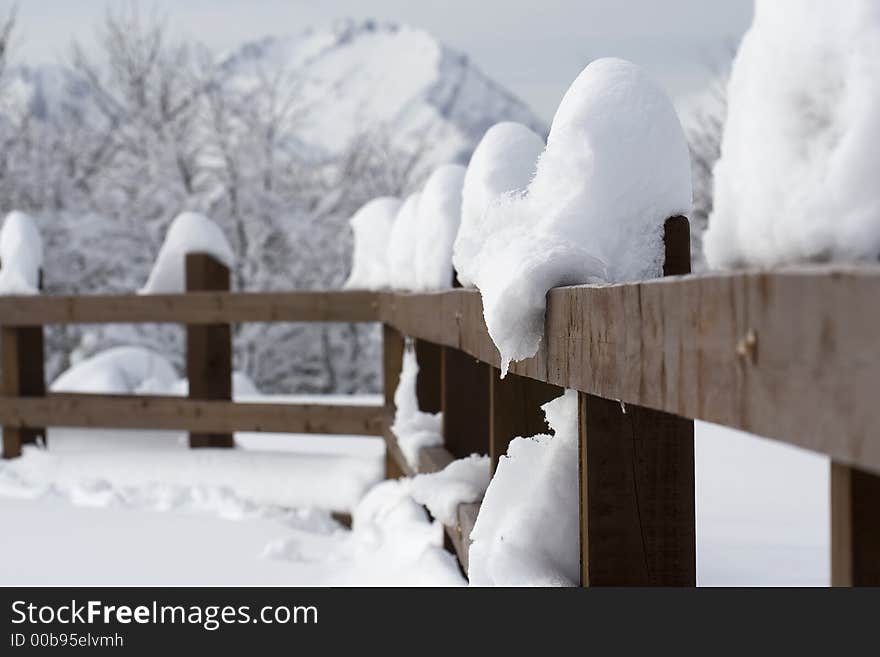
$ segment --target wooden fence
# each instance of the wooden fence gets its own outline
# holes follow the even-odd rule
[[[476,452],[489,454],[494,468],[512,438],[546,431],[539,406],[568,388],[579,391],[581,558],[584,585],[694,585],[696,578],[693,418],[715,422],[831,456],[832,583],[836,585],[880,585],[880,288],[880,267],[817,267],[776,271],[689,275],[687,221],[678,217],[667,222],[665,278],[629,284],[556,288],[548,294],[545,334],[536,357],[512,365],[507,378],[499,379],[499,356],[486,331],[479,292],[460,289],[424,294],[349,292],[229,293],[227,271],[202,253],[187,256],[188,293],[172,296],[0,297],[3,346],[3,391],[0,412],[7,458],[51,426],[179,429],[191,432],[191,446],[229,446],[233,430],[383,435],[387,445],[387,476],[439,470],[453,459]],[[383,323],[384,406],[378,407],[232,403],[230,324],[256,321],[354,321]],[[47,324],[167,322],[186,324],[190,398],[46,393],[42,371],[42,326]],[[422,448],[415,469],[405,460],[390,429],[406,337],[413,339],[420,368],[416,390],[422,411],[443,411],[444,447]],[[469,536],[479,505],[461,505],[456,526],[446,528],[449,541],[466,569]]]

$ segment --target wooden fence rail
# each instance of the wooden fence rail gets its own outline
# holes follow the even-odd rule
[[[569,388],[579,392],[582,581],[591,584],[695,584],[693,418],[719,423],[831,456],[832,583],[880,585],[880,403],[880,267],[816,267],[774,271],[687,275],[687,222],[676,218],[667,223],[666,278],[635,283],[557,288],[548,293],[544,338],[536,357],[512,365],[507,379],[499,379],[500,357],[486,330],[480,293],[461,289],[425,294],[350,292],[235,293],[215,289],[223,270],[207,271],[208,262],[189,262],[187,294],[62,297],[0,297],[3,344],[3,382],[0,411],[6,457],[17,456],[21,443],[40,434],[46,425],[190,430],[192,445],[230,445],[233,431],[276,431],[383,435],[387,444],[387,476],[437,471],[454,459],[474,452],[490,454],[493,470],[513,437],[544,431],[540,405]],[[385,404],[375,407],[234,403],[228,381],[231,372],[230,323],[270,321],[382,322]],[[42,327],[47,324],[167,322],[187,325],[190,398],[46,394],[42,374]],[[406,337],[413,340],[420,367],[417,390],[421,410],[444,413],[444,446],[423,449],[416,464],[407,463],[390,428]],[[461,505],[456,526],[447,528],[448,539],[466,568],[470,533],[479,505]]]

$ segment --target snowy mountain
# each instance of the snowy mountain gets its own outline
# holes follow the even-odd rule
[[[547,130],[527,106],[476,68],[466,56],[445,46],[424,30],[387,23],[350,21],[288,37],[270,37],[246,44],[223,59],[223,69],[233,83],[246,92],[259,89],[267,80],[277,81],[283,94],[307,115],[292,110],[302,140],[331,154],[338,154],[356,135],[370,129],[383,128],[391,131],[393,145],[410,153],[428,147],[437,161],[465,161],[486,129],[501,119],[519,121],[544,134]]]

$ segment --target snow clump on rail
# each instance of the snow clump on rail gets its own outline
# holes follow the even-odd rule
[[[742,266],[770,267],[806,261],[876,261],[880,253],[880,190],[875,181],[880,162],[880,151],[872,146],[880,140],[880,118],[877,100],[880,96],[880,4],[873,0],[830,3],[819,0],[757,0],[753,25],[745,36],[734,61],[728,87],[728,113],[721,146],[721,156],[714,170],[714,208],[703,240],[709,266],[722,268]]]
[[[418,233],[415,245],[415,283],[414,288],[421,291],[427,291],[444,289],[452,287],[452,251],[461,220],[462,190],[466,167],[456,164],[448,164],[439,167],[429,176],[422,191],[418,208]]]
[[[535,355],[542,337],[547,290],[560,285],[637,280],[661,275],[663,261],[663,224],[668,217],[688,213],[692,200],[689,151],[680,123],[670,99],[638,66],[620,59],[598,59],[585,68],[567,91],[554,117],[546,148],[538,161],[535,176],[523,194],[502,197],[487,209],[484,222],[493,229],[474,258],[480,265],[473,281],[481,291],[487,328],[501,355],[503,374],[511,362]]]
[[[0,294],[38,294],[40,285],[40,271],[43,265],[43,246],[41,236],[32,217],[22,212],[12,211],[5,218],[0,235]]]
[[[502,122],[490,127],[477,146],[468,165],[463,184],[461,212],[461,224],[454,244],[453,261],[460,283],[466,287],[472,287],[476,269],[480,266],[477,257],[482,246],[493,229],[487,222],[486,209],[503,195],[521,193],[528,185],[534,175],[537,159],[545,147],[544,139],[524,125],[513,122]]]
[[[350,289],[380,290],[389,286],[388,242],[395,219],[401,205],[400,199],[393,197],[378,197],[366,203],[353,215],[349,222],[353,232],[352,270],[343,287]]]
[[[145,286],[140,290],[141,294],[181,293],[185,291],[185,256],[189,253],[208,253],[231,269],[235,260],[232,249],[219,226],[206,216],[192,212],[184,212],[177,216],[172,222]]]

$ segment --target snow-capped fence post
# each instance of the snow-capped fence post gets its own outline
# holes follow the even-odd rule
[[[390,428],[395,414],[395,405],[394,396],[400,380],[405,345],[403,336],[395,329],[387,324],[383,324],[383,369],[384,413],[385,419],[383,433],[386,445],[385,470],[385,479],[395,479],[405,475],[398,463],[405,463],[403,456],[396,457],[395,451],[399,449]]]
[[[519,436],[530,436],[547,432],[547,426],[541,406],[564,393],[563,388],[509,372],[504,379],[500,378],[500,370],[493,368],[490,380],[490,429],[489,452],[491,460],[491,470],[494,474],[501,456],[505,454],[512,439]]]
[[[877,516],[880,505],[880,476],[832,461],[830,475],[831,549],[831,586],[880,586],[880,521]]]
[[[693,420],[581,392],[579,396],[579,441],[581,564],[582,585],[666,585],[695,586],[696,580],[694,445]],[[688,223],[685,217],[674,217],[666,221],[664,239],[665,247],[664,276],[690,273],[690,244]]]
[[[493,374],[491,366],[457,349],[444,346],[442,357],[443,379],[442,402],[444,447],[456,458],[463,458],[475,453],[486,454],[489,450],[489,381]]]
[[[231,328],[228,324],[190,324],[186,325],[187,341],[187,374],[189,382],[189,398],[205,400],[232,400],[232,355]],[[186,292],[205,291],[230,291],[230,269],[211,255],[206,253],[187,253],[186,258]],[[189,444],[191,448],[204,447],[234,447],[233,433],[205,433],[189,432]]]

